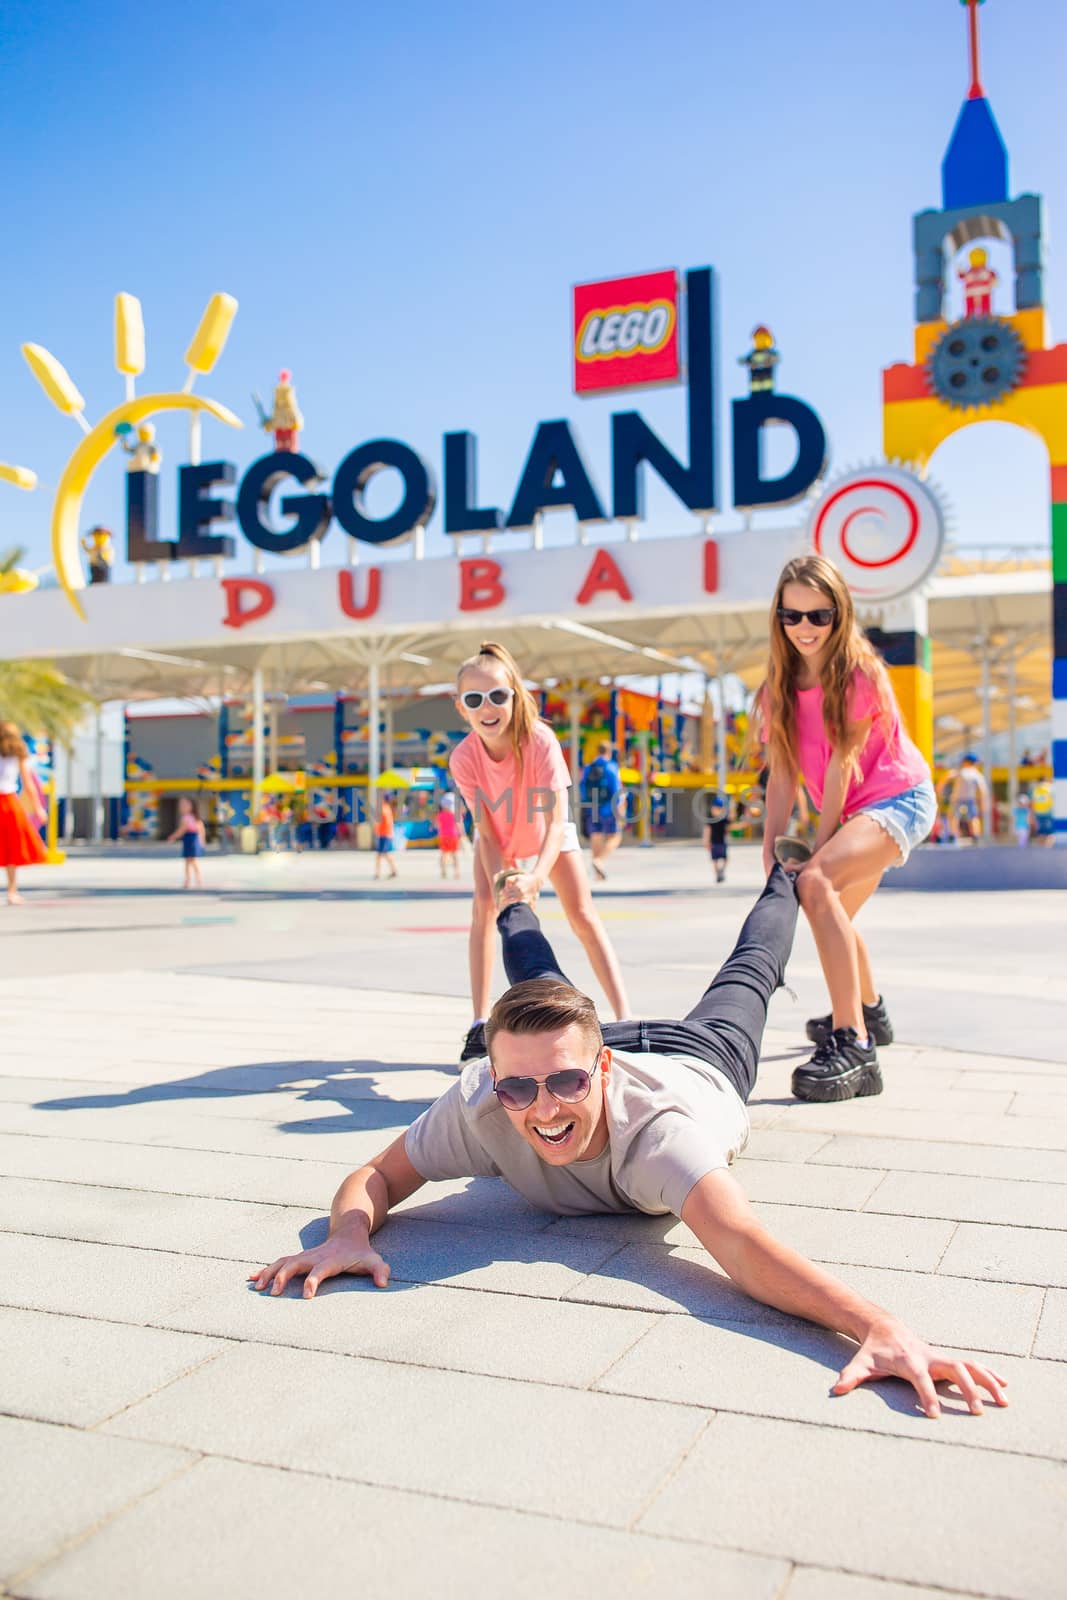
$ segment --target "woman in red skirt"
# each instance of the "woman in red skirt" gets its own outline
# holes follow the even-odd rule
[[[16,875],[19,867],[46,863],[47,855],[38,833],[27,815],[26,805],[31,806],[39,824],[44,824],[47,814],[40,801],[38,785],[29,764],[29,752],[16,724],[0,721],[0,864],[4,867],[7,880],[7,902],[13,905],[22,903],[17,887]],[[21,779],[22,799],[17,793]]]

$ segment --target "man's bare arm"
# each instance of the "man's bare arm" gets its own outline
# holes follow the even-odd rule
[[[936,1418],[941,1410],[934,1383],[944,1380],[956,1384],[974,1414],[983,1410],[980,1388],[985,1388],[999,1406],[1008,1404],[1002,1392],[1006,1380],[976,1362],[953,1360],[935,1351],[890,1313],[868,1301],[828,1272],[776,1240],[759,1221],[738,1183],[728,1172],[720,1170],[707,1174],[689,1191],[680,1216],[738,1286],[755,1299],[852,1337],[860,1347],[838,1376],[833,1392],[843,1395],[869,1379],[896,1375],[913,1384],[925,1414]]]
[[[259,1291],[268,1288],[278,1296],[293,1277],[305,1276],[303,1298],[312,1299],[322,1281],[346,1272],[370,1276],[379,1289],[387,1286],[391,1269],[370,1243],[371,1235],[383,1224],[390,1209],[416,1191],[425,1181],[407,1157],[402,1134],[385,1151],[346,1178],[332,1201],[329,1235],[324,1244],[280,1259],[249,1278]]]

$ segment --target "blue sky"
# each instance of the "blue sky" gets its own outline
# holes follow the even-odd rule
[[[578,401],[570,391],[569,290],[573,282],[663,266],[715,265],[720,288],[720,413],[745,384],[737,359],[755,322],[769,322],[783,355],[779,386],[810,401],[826,422],[835,471],[880,454],[880,368],[911,355],[911,214],[940,202],[939,163],[966,87],[965,16],[957,0],[675,1],[670,7],[549,0],[530,8],[484,3],[379,5],[188,0],[179,8],[5,0],[0,92],[6,249],[0,259],[0,458],[29,465],[53,486],[76,434],[37,391],[17,351],[24,339],[45,344],[70,368],[94,419],[122,397],[112,360],[112,296],[125,288],[144,302],[151,388],[180,386],[183,352],[209,294],[225,288],[242,308],[218,369],[198,386],[245,417],[243,436],[208,425],[204,450],[246,464],[263,452],[248,393],[267,394],[279,366],[292,366],[307,425],[302,448],[331,471],[354,444],[384,434],[410,441],[440,471],[441,433],[465,426],[479,435],[482,499],[508,505],[537,420],[572,417],[605,494],[611,398]],[[1067,227],[1061,112],[1067,41],[1059,0],[991,0],[982,8],[985,83],[1010,150],[1012,190],[1044,193],[1048,235]],[[1015,430],[987,426],[949,443],[934,461],[962,542],[1047,542],[1047,484],[1041,444]],[[47,562],[49,497],[1,488],[0,545],[28,543],[33,565]],[[637,406],[678,452],[684,445],[684,392],[676,390],[635,396]],[[122,472],[117,464],[101,471],[85,507],[90,517],[122,528]],[[176,465],[185,458],[182,424],[162,423],[164,520],[173,520]],[[693,518],[650,479],[651,526],[668,533],[691,529]],[[1046,298],[1067,324],[1067,255],[1051,253]],[[725,527],[738,522],[730,507],[725,425],[719,435]],[[343,536],[335,524],[323,560],[341,560]],[[555,518],[549,537],[569,537],[569,523]]]

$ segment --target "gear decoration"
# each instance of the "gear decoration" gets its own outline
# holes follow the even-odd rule
[[[942,502],[929,483],[904,466],[894,463],[876,463],[850,471],[828,485],[810,511],[806,531],[815,551],[834,562],[856,600],[870,605],[894,601],[921,588],[937,569],[945,545],[946,519]]]
[[[926,364],[927,381],[932,392],[954,409],[970,409],[997,404],[1018,386],[1024,374],[1027,359],[1025,346],[1014,326],[1006,320],[991,316],[966,317],[949,326],[931,349]]]

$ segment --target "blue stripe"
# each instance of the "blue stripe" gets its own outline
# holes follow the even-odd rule
[[[1053,832],[1067,834],[1067,818],[1053,818]]]
[[[1053,741],[1052,748],[1052,759],[1053,777],[1057,779],[1067,778],[1067,739]]]
[[[1067,700],[1067,659],[1058,659],[1053,662],[1053,681],[1052,694],[1054,700]]]

